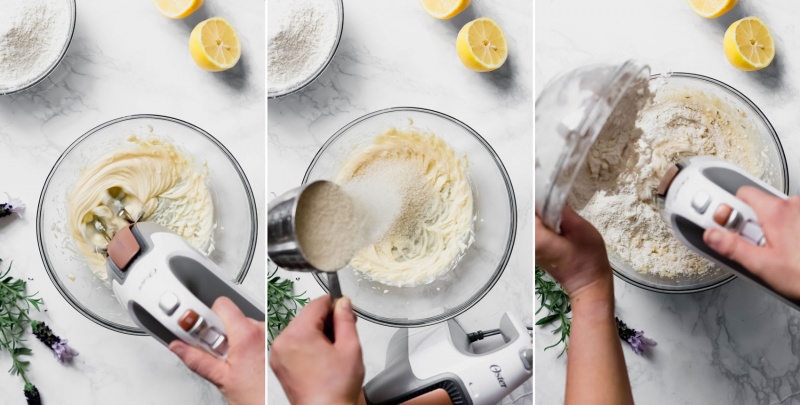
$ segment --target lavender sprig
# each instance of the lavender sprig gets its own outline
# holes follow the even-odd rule
[[[630,344],[634,352],[635,353],[641,355],[650,347],[654,346],[658,343],[652,339],[645,337],[643,331],[637,331],[629,327],[618,318],[615,317],[617,325],[618,332],[620,339]]]
[[[45,322],[33,320],[32,323],[32,329],[34,334],[37,338],[39,340],[51,349],[58,360],[63,363],[71,361],[79,353],[69,346],[67,340],[61,338],[53,333],[51,329],[47,326]]]
[[[0,203],[0,218],[5,217],[11,215],[15,213],[21,217],[25,210],[25,205],[22,201],[17,198],[12,197],[6,192],[6,203]]]

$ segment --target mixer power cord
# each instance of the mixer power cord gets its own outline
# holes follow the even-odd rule
[[[481,330],[471,333],[467,334],[470,344],[477,341],[482,340],[486,337],[488,337],[500,334],[500,329],[493,329],[486,331],[481,331]],[[529,332],[534,329],[530,326],[526,326]]]

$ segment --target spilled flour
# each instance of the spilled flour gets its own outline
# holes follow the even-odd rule
[[[672,234],[670,228],[661,218],[654,199],[654,192],[668,168],[682,158],[697,155],[711,155],[720,157],[738,165],[757,176],[762,174],[760,148],[754,136],[757,131],[744,115],[719,98],[697,90],[682,88],[678,91],[667,91],[663,88],[654,94],[650,93],[647,80],[640,80],[622,99],[603,129],[578,174],[568,203],[596,227],[604,237],[609,251],[639,272],[668,277],[697,275],[712,269],[713,265],[681,244]]]

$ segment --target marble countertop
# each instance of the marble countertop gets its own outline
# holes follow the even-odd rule
[[[216,404],[225,402],[216,388],[187,370],[171,352],[150,337],[132,337],[108,330],[83,317],[64,300],[47,277],[37,247],[35,224],[37,202],[45,179],[60,154],[78,137],[99,124],[121,116],[149,113],[173,116],[195,124],[218,138],[233,154],[246,172],[257,200],[260,218],[265,218],[264,139],[265,126],[264,12],[265,2],[238,2],[208,1],[198,12],[184,20],[171,20],[159,14],[151,2],[114,2],[113,6],[102,0],[78,0],[76,31],[66,58],[51,76],[31,90],[16,95],[0,97],[0,189],[20,198],[29,206],[24,219],[0,219],[0,258],[14,261],[13,276],[28,279],[28,289],[44,299],[47,311],[33,316],[47,321],[55,333],[66,339],[80,354],[71,365],[60,365],[47,348],[31,336],[27,344],[34,350],[29,377],[41,392],[45,404]],[[243,44],[243,55],[238,67],[219,75],[197,69],[187,49],[190,30],[204,18],[223,15],[236,27]],[[25,403],[22,380],[5,372],[12,363],[6,352],[0,355],[0,402],[11,405]],[[259,246],[244,288],[257,300],[265,299],[264,240],[261,228]]]
[[[300,185],[305,171],[317,151],[326,140],[345,124],[372,111],[395,106],[415,106],[437,110],[461,120],[485,137],[499,155],[508,171],[514,186],[518,205],[518,233],[511,261],[498,283],[485,298],[457,319],[468,329],[492,329],[503,311],[511,311],[524,320],[532,320],[532,193],[531,153],[532,99],[531,33],[532,2],[475,1],[464,13],[449,21],[436,20],[426,15],[417,2],[376,2],[365,0],[345,0],[345,21],[343,38],[333,62],[317,81],[298,93],[268,102],[268,129],[269,193],[279,194]],[[455,39],[459,29],[467,22],[482,15],[496,20],[505,31],[510,43],[510,55],[505,67],[486,75],[472,72],[462,66],[455,53]],[[395,329],[362,321],[358,324],[368,379],[383,369],[387,344]],[[503,403],[530,404],[532,387],[530,380],[506,398]],[[296,291],[308,290],[311,297],[321,296],[322,290],[310,276],[291,274],[297,280]],[[268,400],[270,404],[287,403],[276,377],[270,372],[268,382]]]
[[[595,1],[587,0],[570,2],[544,0],[536,2],[536,61],[535,82],[537,93],[554,76],[571,68],[590,63],[619,62],[632,58],[649,64],[654,72],[681,71],[702,74],[721,80],[739,90],[760,107],[778,132],[788,160],[791,194],[799,194],[797,178],[800,173],[800,140],[797,136],[800,78],[789,74],[800,67],[800,55],[794,52],[798,43],[796,20],[800,7],[796,2],[776,1],[742,2],[728,14],[716,20],[707,20],[695,15],[683,1],[645,2],[634,0]],[[626,344],[625,353],[634,396],[638,403],[658,404],[800,404],[800,314],[742,281],[736,280],[712,291],[688,295],[667,295],[649,292],[616,280],[617,314],[632,327],[659,341],[649,357],[636,356]],[[746,16],[757,16],[767,24],[776,39],[777,55],[772,65],[761,72],[740,72],[729,64],[722,50],[723,33],[731,23]],[[563,403],[566,357],[557,358],[557,350],[541,351],[554,341],[548,329],[538,328],[536,332],[536,404]]]

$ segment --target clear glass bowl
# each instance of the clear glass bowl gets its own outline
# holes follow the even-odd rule
[[[689,73],[675,72],[675,73],[651,75],[650,89],[656,96],[656,103],[659,96],[674,92],[681,92],[688,89],[694,92],[699,91],[711,96],[718,98],[743,115],[756,130],[752,135],[755,142],[763,146],[763,158],[762,163],[765,167],[765,173],[760,178],[784,193],[788,193],[788,168],[783,148],[775,130],[767,118],[757,106],[743,94],[727,84],[705,76]],[[736,275],[720,268],[692,277],[662,277],[655,275],[638,273],[626,263],[618,258],[612,253],[609,257],[613,270],[618,277],[634,285],[653,291],[668,293],[691,293],[708,290],[722,285],[734,279]]]
[[[339,276],[342,293],[351,298],[356,314],[378,324],[396,327],[414,327],[430,325],[455,317],[471,307],[490,291],[507,265],[515,239],[517,215],[515,196],[510,179],[500,159],[491,147],[480,135],[463,123],[440,112],[415,107],[397,107],[370,113],[348,124],[336,133],[324,144],[311,163],[303,180],[303,184],[320,179],[333,179],[344,162],[356,148],[371,143],[375,137],[392,127],[399,128],[412,126],[430,131],[444,140],[460,155],[466,155],[469,161],[469,177],[472,185],[477,217],[474,223],[475,241],[454,268],[430,283],[413,287],[394,287],[370,280],[350,267],[339,270]],[[316,274],[317,281],[327,291],[327,278]]]
[[[37,236],[40,252],[48,275],[64,298],[77,310],[91,320],[112,330],[133,335],[147,334],[137,327],[113,295],[109,282],[97,279],[77,249],[70,235],[67,223],[67,199],[82,169],[106,153],[124,146],[130,134],[145,136],[151,133],[170,140],[193,156],[197,165],[208,164],[208,182],[212,196],[216,226],[214,237],[216,248],[209,257],[221,267],[232,281],[240,283],[245,279],[256,248],[257,238],[257,214],[254,196],[245,174],[233,156],[219,141],[203,130],[191,124],[174,118],[154,115],[135,115],[112,120],[92,129],[72,143],[56,162],[45,183],[40,198],[37,216]]]
[[[0,96],[5,95],[9,95],[24,91],[36,85],[50,75],[59,65],[65,56],[71,43],[74,34],[76,23],[76,0],[56,0],[59,1],[66,1],[69,3],[70,11],[70,21],[69,32],[63,45],[58,58],[54,60],[51,66],[29,81],[15,88],[9,88],[5,89],[0,86]]]
[[[562,211],[578,170],[609,116],[623,95],[636,78],[649,79],[650,89],[658,101],[660,96],[687,90],[702,92],[720,100],[747,119],[754,129],[753,140],[763,146],[765,173],[762,179],[784,193],[788,192],[788,170],[784,152],[775,130],[758,107],[737,90],[715,79],[689,73],[676,73],[649,75],[649,67],[634,61],[628,61],[620,65],[602,65],[582,67],[560,76],[547,85],[536,100],[536,161],[535,166],[536,188],[536,212],[549,228],[558,230]],[[717,287],[733,279],[735,275],[719,268],[695,276],[667,277],[639,273],[613,253],[609,252],[611,266],[618,277],[634,285],[653,291],[669,293],[693,293]]]
[[[329,66],[333,59],[337,50],[342,37],[344,24],[344,9],[343,0],[322,0],[325,1],[333,1],[337,10],[338,23],[337,27],[336,38],[330,50],[325,62],[312,74],[307,78],[290,87],[274,91],[269,91],[269,82],[268,85],[268,99],[273,99],[282,97],[296,92],[304,88],[316,80],[326,69]],[[269,47],[267,47],[267,51],[269,52]]]

